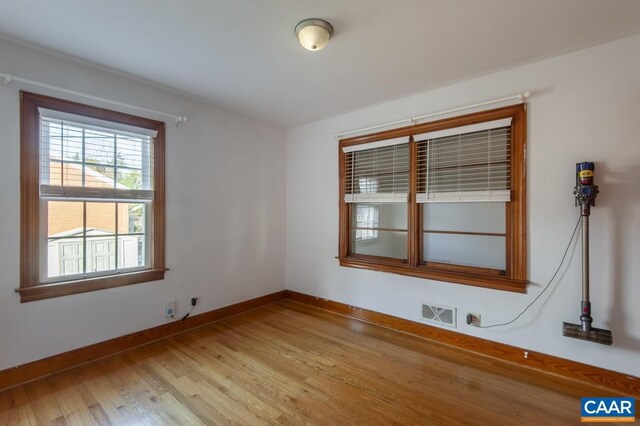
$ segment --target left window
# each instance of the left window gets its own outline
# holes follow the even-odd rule
[[[21,91],[21,284],[18,290],[23,302],[162,279],[165,271],[164,250],[164,123],[154,120]]]

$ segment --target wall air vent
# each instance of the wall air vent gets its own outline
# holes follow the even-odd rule
[[[421,317],[422,321],[433,324],[456,328],[456,308],[437,304],[423,302],[421,305]]]

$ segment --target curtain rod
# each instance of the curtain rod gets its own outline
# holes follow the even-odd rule
[[[12,74],[0,73],[0,78],[2,79],[5,86],[9,85],[14,81],[15,81],[64,93],[100,102],[148,113],[171,118],[174,120],[176,127],[187,121],[187,117],[170,114],[129,104],[75,91],[52,85],[11,75]]]
[[[364,128],[340,132],[333,135],[334,139],[337,139],[349,135],[398,125],[406,123],[416,124],[417,122],[425,119],[448,114],[465,110],[493,104],[515,100],[521,102],[525,102],[531,95],[531,91],[527,91],[514,95],[482,102],[433,113],[413,117]]]

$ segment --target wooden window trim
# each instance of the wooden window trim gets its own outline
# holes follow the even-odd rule
[[[526,103],[442,119],[426,123],[339,140],[339,234],[338,259],[341,266],[360,268],[381,271],[422,278],[494,289],[525,293],[528,282],[527,275],[526,189]],[[350,244],[350,204],[344,201],[346,173],[345,167],[346,155],[342,149],[346,147],[388,139],[409,136],[496,120],[504,118],[512,118],[511,173],[511,201],[506,204],[506,261],[504,275],[492,269],[439,264],[426,265],[422,260],[422,242],[424,233],[422,227],[422,206],[416,202],[417,172],[416,167],[416,145],[411,137],[410,143],[410,182],[408,206],[408,248],[406,261],[381,257],[352,254]]]
[[[20,91],[21,124],[20,177],[21,198],[20,203],[20,287],[16,290],[20,295],[22,303],[37,300],[163,279],[166,270],[165,263],[165,123],[155,120],[28,92]],[[141,271],[122,273],[101,277],[91,277],[81,280],[65,281],[58,283],[43,283],[40,278],[40,237],[39,150],[39,108],[58,111],[158,131],[154,140],[154,192],[152,225],[151,260],[151,267]]]

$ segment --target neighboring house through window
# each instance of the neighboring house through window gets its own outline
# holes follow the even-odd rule
[[[21,300],[25,301],[160,279],[164,277],[164,123],[67,101],[22,92],[21,176],[22,196],[22,223]]]
[[[379,207],[375,205],[358,205],[356,212],[356,226],[355,239],[361,241],[371,241],[378,238],[379,216]]]

